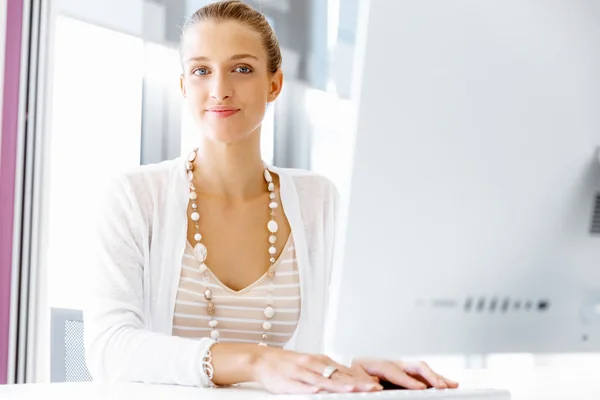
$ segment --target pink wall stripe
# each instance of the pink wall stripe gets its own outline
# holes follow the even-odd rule
[[[6,19],[6,35],[5,54],[4,85],[2,117],[2,138],[0,165],[0,384],[7,383],[9,320],[10,322],[10,299],[13,222],[14,205],[17,140],[19,97],[20,63],[23,14],[23,0],[8,0]]]

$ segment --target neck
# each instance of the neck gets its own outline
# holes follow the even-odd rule
[[[260,150],[260,135],[250,135],[247,139],[233,144],[218,143],[207,138],[203,139],[197,151],[197,156],[194,164],[195,178],[198,184],[196,189],[198,193],[202,193],[209,196],[222,197],[241,200],[258,196],[265,192],[266,184],[264,177],[264,167]]]

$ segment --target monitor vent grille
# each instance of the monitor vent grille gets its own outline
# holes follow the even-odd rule
[[[592,218],[591,231],[592,234],[600,234],[600,193],[596,194],[596,195]]]
[[[551,303],[549,299],[538,299],[526,298],[526,299],[506,297],[502,298],[483,296],[478,297],[474,296],[466,298],[463,307],[465,313],[497,313],[502,314],[520,312],[547,312],[551,307]]]

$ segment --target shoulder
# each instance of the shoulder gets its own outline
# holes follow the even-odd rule
[[[175,175],[183,174],[184,170],[183,162],[181,158],[177,158],[152,164],[136,166],[136,167],[129,168],[121,172],[119,177],[125,182],[135,188],[141,186],[152,188],[158,186],[170,183]]]
[[[336,191],[335,184],[327,177],[309,170],[288,168],[274,168],[275,172],[281,176],[289,179],[293,182],[297,189],[301,189],[310,191],[327,192]]]
[[[281,180],[288,180],[293,188],[298,199],[298,202],[303,214],[319,215],[328,214],[333,214],[338,207],[339,201],[339,195],[338,190],[332,180],[325,176],[312,171],[302,169],[284,168],[277,168],[273,171],[278,173]]]
[[[292,184],[300,201],[301,205],[316,205],[317,203],[325,207],[337,205],[338,199],[338,191],[332,180],[325,176],[311,171],[301,169],[281,168],[274,168],[273,170],[280,175],[280,179],[288,179]]]
[[[184,173],[184,168],[182,158],[177,158],[152,164],[136,166],[121,171],[113,178],[128,187],[135,193],[146,190],[152,190],[163,187],[172,183],[173,178]]]
[[[155,202],[160,201],[160,197],[167,193],[171,192],[170,187],[180,181],[176,178],[185,173],[184,165],[182,158],[177,158],[157,163],[132,167],[122,170],[108,178],[106,183],[105,192],[109,197],[113,198],[118,195],[124,202],[126,199],[131,206],[137,205],[143,209],[149,207]]]

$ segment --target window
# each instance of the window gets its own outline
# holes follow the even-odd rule
[[[89,260],[89,243],[95,239],[86,223],[87,217],[97,209],[98,189],[113,172],[139,164],[140,155],[142,82],[144,57],[142,40],[138,38],[65,17],[59,16],[57,20],[50,75],[51,96],[49,114],[51,118],[46,136],[48,160],[47,202],[45,206],[46,250],[42,257],[47,276],[48,306],[80,309],[84,297],[80,283]]]

